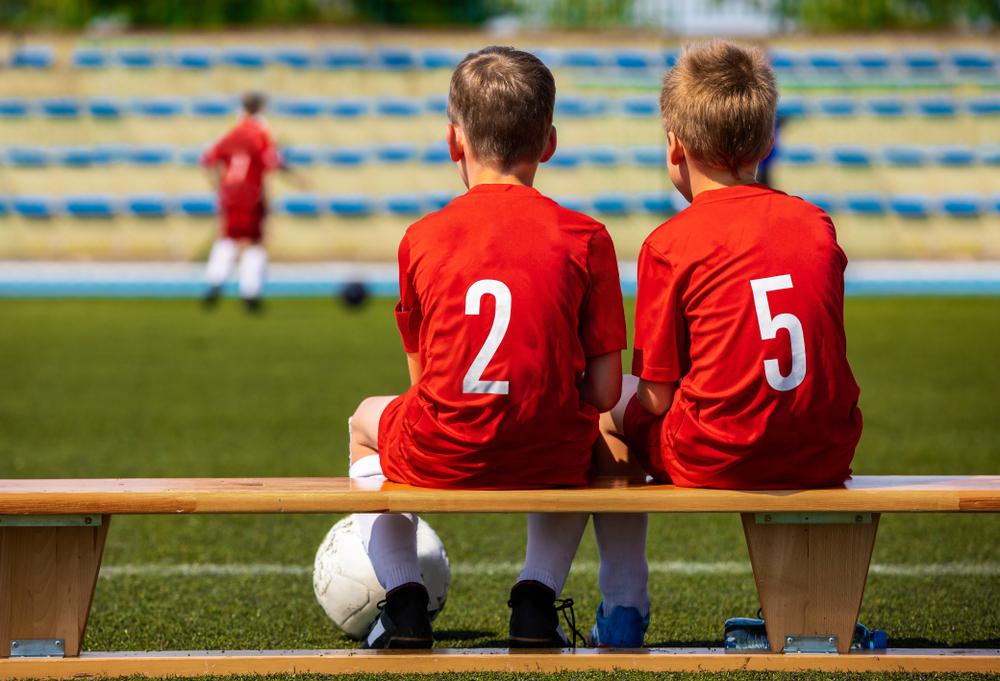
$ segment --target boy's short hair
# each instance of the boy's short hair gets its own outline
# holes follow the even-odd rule
[[[725,41],[718,40],[685,47],[675,65],[664,77],[660,100],[662,122],[666,132],[673,132],[695,159],[712,167],[727,169],[737,176],[739,168],[759,161],[765,157],[773,143],[778,93],[772,68],[765,53],[756,47],[743,47]]]
[[[265,95],[263,93],[254,91],[248,91],[242,97],[242,105],[245,112],[251,115],[257,114],[264,109],[267,100]]]
[[[519,162],[540,160],[551,130],[555,97],[555,83],[551,72],[535,55],[508,47],[492,46],[467,55],[456,68],[451,79],[448,101],[448,114],[450,121],[464,129],[466,142],[479,160],[496,166],[505,171]]]

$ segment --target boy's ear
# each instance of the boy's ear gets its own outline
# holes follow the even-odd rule
[[[671,130],[667,135],[668,140],[667,155],[669,163],[673,165],[681,165],[684,161],[686,157],[686,151],[682,143]]]
[[[553,125],[550,130],[548,139],[539,160],[540,163],[546,163],[554,154],[557,147],[557,134],[555,126]]]
[[[454,162],[462,161],[465,157],[464,141],[460,132],[455,124],[449,122],[447,125],[446,134],[447,144],[451,160]]]

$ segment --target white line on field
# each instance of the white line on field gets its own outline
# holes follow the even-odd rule
[[[99,575],[105,579],[126,576],[151,577],[228,577],[277,575],[282,576],[304,576],[312,574],[312,566],[272,564],[128,564],[103,566]],[[869,570],[873,575],[903,577],[940,576],[1000,576],[1000,562],[972,563],[950,562],[919,564],[873,564]],[[653,561],[649,564],[650,574],[707,575],[717,574],[728,575],[750,574],[750,563],[729,561],[715,562]],[[521,563],[505,562],[493,563],[480,562],[476,563],[452,563],[451,574],[472,576],[515,575],[520,571]],[[597,575],[599,564],[592,561],[579,561],[572,566],[575,574]]]

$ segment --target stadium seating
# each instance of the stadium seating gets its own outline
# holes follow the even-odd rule
[[[127,150],[127,158],[130,163],[140,166],[161,166],[173,162],[175,156],[173,147],[168,145],[149,145],[133,147]]]
[[[143,218],[161,218],[166,216],[170,212],[171,208],[165,195],[158,193],[146,193],[144,194],[135,194],[125,197],[124,202],[125,209],[132,215]]]
[[[632,212],[632,202],[630,196],[619,192],[609,192],[597,194],[593,197],[591,204],[596,213],[606,215],[625,215]]]
[[[222,51],[220,60],[222,64],[233,67],[244,69],[262,69],[268,62],[268,55],[263,49],[252,47],[239,47],[235,48],[229,48]]]
[[[386,196],[383,203],[385,212],[394,215],[419,216],[426,212],[424,198],[422,195],[414,193],[404,193]]]
[[[377,209],[376,203],[372,197],[365,195],[340,195],[331,197],[327,201],[327,207],[332,214],[345,217],[364,217],[373,214]]]
[[[215,50],[206,48],[179,48],[170,53],[169,62],[173,65],[181,69],[196,71],[201,71],[206,70],[215,66],[218,60],[218,56]]]
[[[271,56],[271,62],[282,65],[295,70],[304,70],[313,67],[314,57],[308,50],[294,46],[282,46],[274,50]]]
[[[11,98],[5,97],[0,99],[0,118],[13,119],[26,118],[30,113],[30,106],[29,101],[23,98]]]
[[[117,50],[115,54],[116,60],[119,65],[129,69],[151,69],[162,64],[160,54],[153,50],[146,48],[140,48],[125,48]]]
[[[186,193],[177,197],[176,206],[181,214],[191,217],[211,217],[217,215],[218,211],[217,200],[215,195],[210,193]]]
[[[55,201],[52,197],[44,195],[21,195],[8,197],[9,204],[12,212],[25,218],[32,219],[46,219],[51,217],[57,212],[57,206]]]
[[[49,69],[53,67],[55,63],[54,51],[51,47],[42,45],[26,45],[15,48],[11,55],[10,62],[10,66],[15,69]]]
[[[975,195],[959,194],[948,194],[941,197],[941,207],[944,214],[954,217],[963,218],[969,218],[978,217],[983,211],[982,201],[980,197]]]
[[[371,149],[365,147],[338,147],[330,150],[327,155],[327,160],[331,165],[338,166],[349,166],[347,167],[359,166],[367,162],[372,155]]]
[[[872,161],[872,154],[868,148],[856,145],[834,145],[831,149],[831,156],[832,160],[835,164],[847,167],[867,167],[871,165]]]
[[[103,195],[72,195],[65,198],[63,206],[66,213],[74,218],[97,219],[108,219],[118,213],[118,204],[111,196]]]
[[[321,211],[321,199],[314,194],[306,193],[299,194],[291,194],[280,197],[277,203],[277,210],[296,217],[315,217],[319,215]]]
[[[889,209],[895,214],[907,218],[926,218],[930,211],[929,201],[926,197],[918,195],[897,195],[889,198]]]
[[[49,164],[51,159],[48,149],[44,147],[26,145],[7,148],[5,157],[6,163],[12,166],[36,168],[45,166]]]
[[[843,206],[848,212],[859,215],[870,216],[877,216],[885,214],[885,198],[881,195],[875,192],[852,192],[844,195],[843,200]]]
[[[916,167],[924,165],[927,161],[928,155],[924,148],[916,145],[890,145],[883,148],[882,157],[886,163],[893,166],[908,167]]]
[[[394,143],[381,145],[375,149],[375,155],[376,159],[383,163],[390,164],[396,164],[410,162],[416,159],[418,154],[416,145],[411,143]]]

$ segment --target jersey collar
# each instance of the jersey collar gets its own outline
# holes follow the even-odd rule
[[[718,201],[749,197],[770,193],[774,193],[777,191],[765,185],[760,183],[745,184],[704,191],[695,196],[691,205],[698,205]]]

